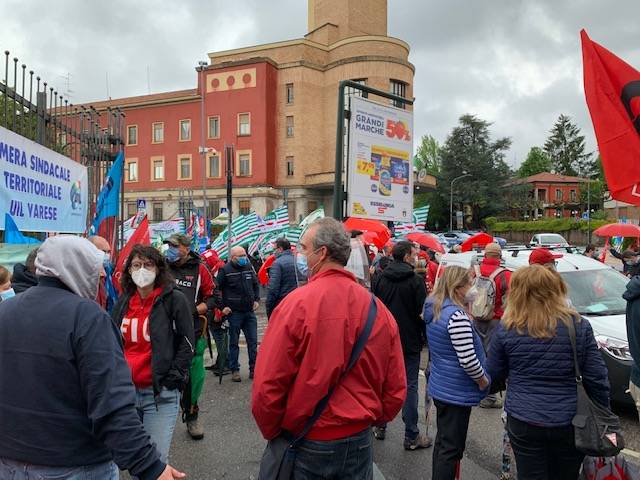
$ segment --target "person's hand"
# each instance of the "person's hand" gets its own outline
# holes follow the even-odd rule
[[[222,311],[223,315],[227,316],[228,315],[233,311],[228,307],[224,307]]]
[[[186,478],[186,474],[179,471],[175,469],[171,466],[169,465],[168,464],[162,473],[158,478],[158,480],[170,480]]]
[[[196,306],[197,311],[199,315],[205,315],[208,309],[206,304],[205,303],[201,303]]]
[[[477,383],[480,389],[480,390],[484,390],[489,387],[490,383],[490,382],[487,376],[485,375],[483,375],[483,376]]]
[[[253,309],[254,311],[258,309],[259,303],[260,302],[254,301],[253,305]]]

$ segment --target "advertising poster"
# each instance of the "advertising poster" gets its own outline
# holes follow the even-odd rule
[[[64,156],[4,128],[0,126],[0,212],[0,229],[4,230],[4,212],[10,213],[20,231],[37,232],[82,233],[86,230],[87,222],[88,180],[86,167]]]
[[[407,111],[375,103],[359,97],[352,97],[351,104],[350,139],[348,162],[348,193],[347,212],[348,216],[399,222],[410,222],[413,218],[413,181],[412,162],[413,132],[412,113]]]

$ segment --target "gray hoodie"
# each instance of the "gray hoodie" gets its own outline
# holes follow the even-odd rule
[[[37,276],[46,276],[56,278],[66,285],[71,291],[82,297],[95,300],[97,296],[100,274],[102,268],[104,253],[96,248],[91,242],[84,238],[70,235],[61,235],[48,238],[39,249],[35,262]]]

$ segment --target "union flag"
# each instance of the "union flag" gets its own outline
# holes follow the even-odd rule
[[[607,182],[611,196],[615,199],[640,206],[640,72],[588,37],[586,30],[581,30],[585,94],[601,156]]]

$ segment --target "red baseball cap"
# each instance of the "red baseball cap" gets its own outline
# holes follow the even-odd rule
[[[562,254],[557,254],[545,248],[535,248],[531,253],[529,257],[529,265],[538,264],[545,265],[543,264],[553,263],[556,259],[564,257]]]

